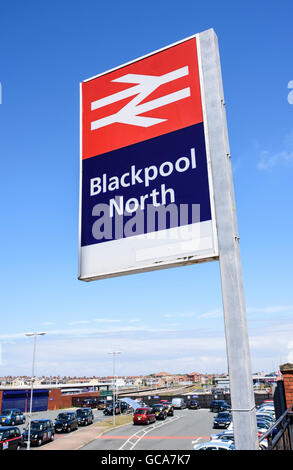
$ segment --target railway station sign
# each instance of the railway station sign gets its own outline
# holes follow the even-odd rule
[[[84,81],[81,86],[80,213],[79,279],[87,281],[96,279],[217,259],[218,254],[210,159],[207,137],[208,129],[205,120],[204,84],[201,69],[200,35],[196,35]]]

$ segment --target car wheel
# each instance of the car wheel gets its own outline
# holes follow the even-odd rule
[[[21,445],[19,444],[17,444],[16,450],[21,450]]]
[[[54,434],[51,434],[50,441],[53,441],[54,439]]]
[[[147,425],[151,424],[150,423],[149,418],[146,422]]]
[[[39,448],[42,444],[42,439],[38,439],[37,444]]]
[[[11,425],[14,426],[15,425],[15,421],[12,421]]]

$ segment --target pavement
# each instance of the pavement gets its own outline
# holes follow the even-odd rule
[[[103,426],[99,423],[95,423],[90,426],[86,427],[82,429],[80,427],[77,431],[73,431],[66,435],[62,434],[62,436],[55,433],[55,440],[35,449],[40,451],[45,450],[77,450],[92,441],[96,439],[110,428]]]

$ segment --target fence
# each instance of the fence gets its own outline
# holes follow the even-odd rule
[[[264,450],[293,450],[293,406],[292,406],[284,412],[281,416],[274,424],[259,440],[260,445],[267,441],[267,445]]]

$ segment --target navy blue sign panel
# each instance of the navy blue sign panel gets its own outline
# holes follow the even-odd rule
[[[211,220],[211,210],[205,142],[203,123],[199,123],[191,126],[116,150],[83,160],[82,175],[82,210],[81,247],[129,237],[184,225]],[[182,205],[186,205],[188,214],[184,217],[172,218],[171,216],[166,218],[166,226],[162,228],[156,220],[154,227],[148,224],[148,211],[150,206],[157,208],[168,207],[172,204],[178,208]],[[125,230],[126,225],[134,217],[133,230]],[[193,211],[191,206],[196,206],[198,210]]]

